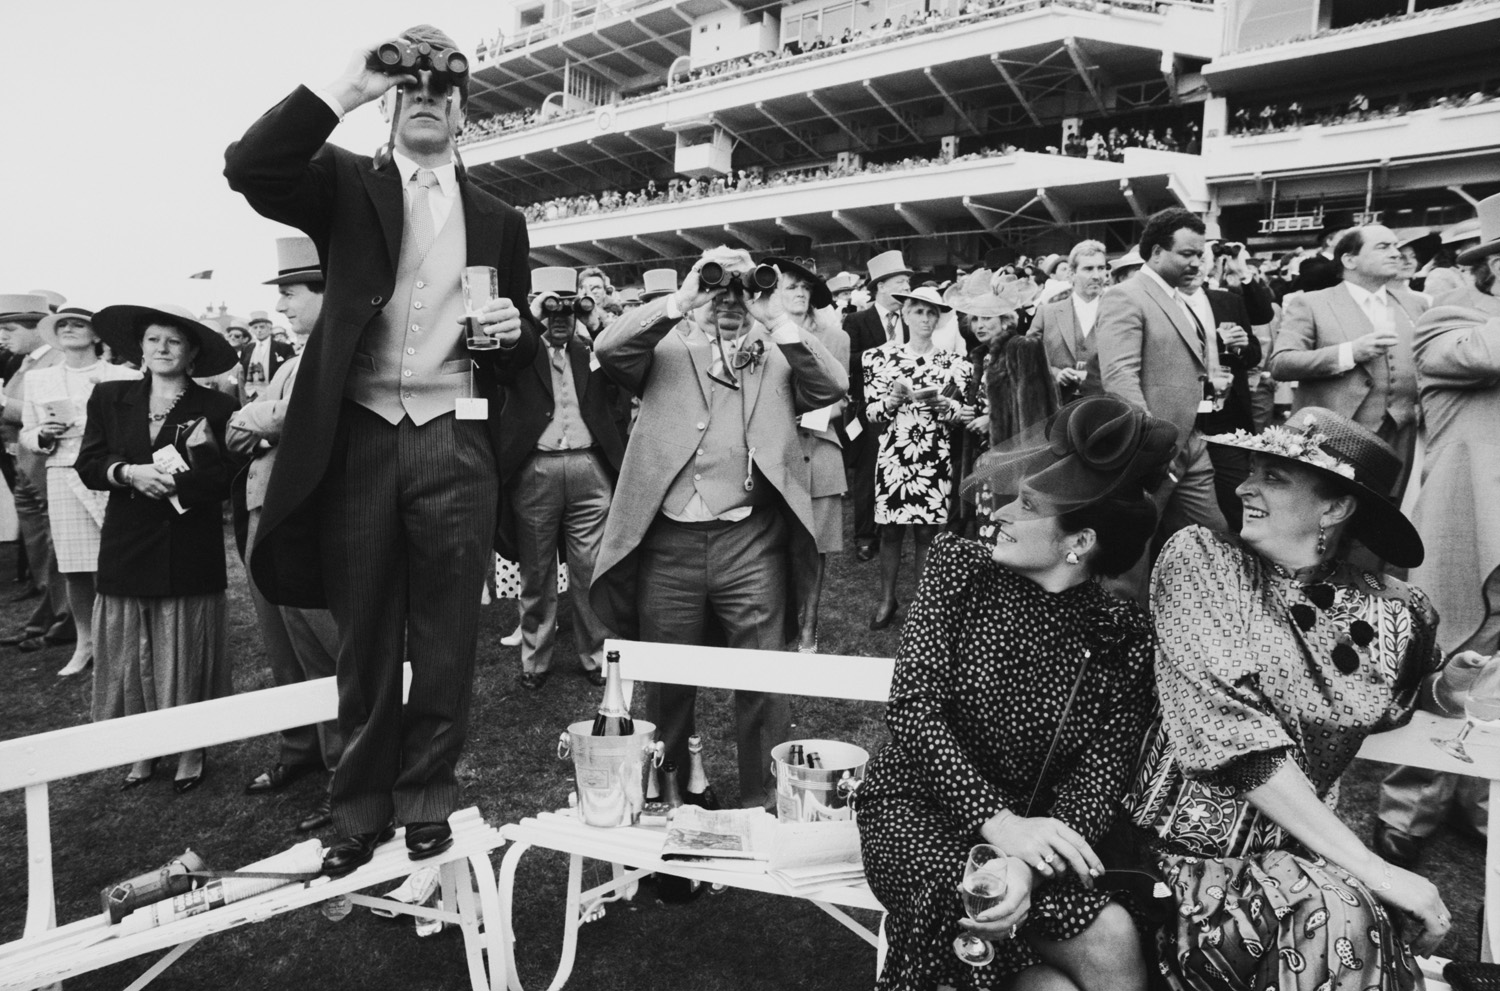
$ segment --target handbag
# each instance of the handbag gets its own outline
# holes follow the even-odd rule
[[[1133,823],[1128,816],[1120,814],[1092,849],[1104,865],[1105,872],[1095,880],[1095,889],[1123,894],[1135,913],[1153,927],[1158,927],[1175,913],[1175,899],[1158,865],[1153,833]],[[1086,652],[1068,696],[1035,785],[1026,805],[1025,817],[1029,817],[1058,747],[1061,735],[1090,662],[1090,653]]]

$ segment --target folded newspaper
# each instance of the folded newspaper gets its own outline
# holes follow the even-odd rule
[[[709,811],[687,805],[678,810],[668,829],[661,854],[662,860],[690,862],[695,866],[748,873],[768,873],[793,894],[801,895],[828,886],[854,884],[864,879],[857,828],[853,821],[802,823],[782,822],[760,809]]]

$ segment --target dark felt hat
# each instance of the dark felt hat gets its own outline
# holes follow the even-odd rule
[[[810,288],[810,301],[813,309],[820,309],[832,305],[833,299],[832,294],[825,280],[801,265],[787,258],[772,256],[764,259],[763,263],[775,266],[782,274],[791,274],[807,282]]]

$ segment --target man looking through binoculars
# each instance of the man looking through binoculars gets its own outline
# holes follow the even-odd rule
[[[845,396],[848,375],[822,344],[791,322],[773,293],[746,291],[764,283],[747,253],[720,247],[704,254],[677,292],[651,301],[613,323],[596,343],[596,355],[608,376],[641,398],[595,571],[590,601],[603,624],[623,637],[682,644],[724,643],[739,648],[782,650],[794,632],[795,610],[788,610],[787,548],[792,527],[811,531],[814,524],[795,418],[833,403]],[[784,697],[737,691],[735,701],[741,806],[774,804],[769,752],[790,733],[790,710]],[[689,767],[686,744],[694,730],[695,689],[654,684],[647,690],[647,711],[681,774]]]
[[[303,353],[249,566],[265,596],[276,604],[330,608],[339,626],[339,724],[347,743],[332,785],[333,818],[341,835],[325,854],[324,872],[340,877],[368,861],[393,824],[406,825],[406,845],[413,860],[436,855],[452,844],[447,821],[462,796],[455,772],[465,738],[474,667],[480,587],[489,568],[499,497],[499,409],[496,375],[532,363],[538,340],[527,306],[530,281],[526,224],[518,212],[468,183],[453,150],[467,95],[467,65],[445,33],[422,24],[381,46],[357,51],[338,78],[318,92],[302,86],[263,116],[226,153],[225,177],[262,216],[302,229],[318,247],[327,283],[320,326]],[[325,143],[344,114],[379,98],[392,122],[392,146],[374,160]],[[468,266],[490,266],[498,272],[498,298],[467,314],[459,274]],[[469,351],[464,318],[473,316],[499,347]],[[411,695],[402,703],[402,663],[412,666]],[[394,66],[380,60],[388,50],[397,53]]]

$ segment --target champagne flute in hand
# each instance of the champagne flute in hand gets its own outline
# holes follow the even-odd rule
[[[971,849],[965,867],[964,877],[959,886],[960,896],[969,919],[978,920],[980,915],[1000,903],[1006,895],[1007,882],[1004,870],[1004,855],[991,844],[977,844]],[[954,950],[959,960],[973,967],[985,966],[994,960],[995,953],[993,945],[987,940],[975,934],[964,932],[954,940]]]
[[[1464,698],[1465,723],[1452,739],[1432,738],[1432,742],[1449,755],[1466,763],[1474,763],[1473,759],[1466,751],[1464,743],[1476,724],[1482,723],[1488,726],[1500,728],[1500,662],[1492,658],[1481,670]]]

